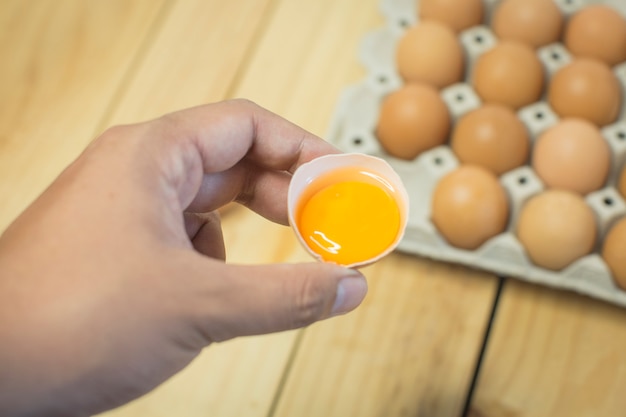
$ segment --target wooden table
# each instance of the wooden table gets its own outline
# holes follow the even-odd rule
[[[626,311],[580,296],[495,277],[489,274],[397,253],[366,269],[371,291],[357,312],[298,331],[239,339],[210,347],[185,370],[147,396],[105,415],[109,417],[154,416],[362,416],[505,416],[626,416]],[[317,134],[324,136],[341,89],[365,75],[357,61],[357,46],[364,33],[383,24],[376,0],[1,0],[0,9],[0,230],[4,229],[96,135],[110,125],[145,120],[173,110],[232,97],[248,97]],[[308,260],[289,229],[269,223],[239,207],[224,217],[225,236],[231,262],[260,263]],[[262,244],[249,236],[264,236]]]

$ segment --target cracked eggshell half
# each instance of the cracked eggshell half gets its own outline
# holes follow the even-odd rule
[[[364,154],[353,153],[322,156],[300,166],[295,172],[291,180],[288,192],[288,213],[289,223],[303,247],[317,260],[334,263],[347,267],[359,267],[374,263],[395,249],[403,237],[408,220],[409,208],[409,197],[400,177],[385,160]],[[312,239],[311,231],[326,228],[322,231],[315,231],[324,241]],[[313,222],[318,229],[311,228]],[[387,216],[384,210],[391,210]]]

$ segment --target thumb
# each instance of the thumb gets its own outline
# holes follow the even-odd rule
[[[357,271],[325,263],[308,263],[306,264],[284,264],[260,266],[238,266],[223,264],[214,265],[211,269],[218,268],[220,272],[206,280],[206,267],[203,279],[208,290],[201,292],[209,297],[202,301],[204,306],[200,325],[209,342],[226,340],[234,337],[268,333],[300,328],[320,320],[351,311],[361,303],[367,292],[367,283],[363,275]]]

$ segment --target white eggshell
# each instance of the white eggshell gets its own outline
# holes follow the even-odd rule
[[[377,175],[388,183],[394,191],[393,195],[400,211],[400,226],[398,234],[393,243],[383,252],[371,259],[345,266],[350,268],[359,267],[373,263],[388,254],[395,249],[403,237],[408,220],[409,204],[409,196],[399,176],[385,160],[364,154],[352,153],[350,154],[337,154],[322,156],[300,166],[295,172],[291,180],[288,192],[288,212],[289,222],[298,239],[305,249],[316,259],[321,260],[321,256],[310,249],[297,227],[295,219],[298,203],[304,191],[320,176],[342,168],[359,167]]]

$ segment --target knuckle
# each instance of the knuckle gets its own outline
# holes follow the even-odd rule
[[[162,115],[152,122],[160,129],[170,129],[175,130],[181,123],[181,117],[180,112],[171,112]]]
[[[116,125],[108,128],[98,136],[95,142],[100,145],[111,146],[117,146],[120,144],[137,143],[144,139],[145,128],[145,124],[126,124],[124,125]]]
[[[108,128],[103,132],[100,135],[98,139],[104,142],[108,142],[119,139],[119,138],[128,136],[132,130],[132,125],[116,125]]]
[[[237,106],[253,108],[255,108],[259,107],[255,102],[247,98],[235,98],[225,101],[228,103]]]

